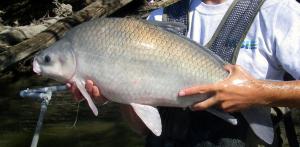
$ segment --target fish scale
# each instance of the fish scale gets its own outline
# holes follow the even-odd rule
[[[112,101],[131,105],[136,113],[143,121],[148,128],[156,135],[160,135],[162,130],[160,116],[155,106],[180,107],[185,108],[197,102],[205,100],[210,96],[206,94],[187,96],[184,98],[179,98],[178,93],[181,89],[197,85],[214,83],[224,79],[229,73],[223,69],[225,62],[209,50],[182,36],[179,36],[160,27],[165,25],[162,23],[150,23],[144,20],[113,18],[103,18],[84,23],[74,28],[66,34],[63,38],[47,49],[35,57],[33,64],[34,71],[45,76],[61,81],[75,82],[80,91],[87,101],[96,116],[98,111],[90,96],[84,87],[85,81],[89,79],[94,81],[96,85],[101,86],[101,93],[108,99]],[[262,109],[253,108],[246,111],[244,117],[248,118],[251,127],[257,135],[269,143],[273,140],[273,132],[272,123],[267,113]],[[237,124],[237,120],[229,114],[217,109],[207,109],[207,111],[233,124]],[[51,60],[45,60],[47,56]],[[175,25],[171,23],[167,25]]]
[[[148,24],[142,21],[134,21],[130,20],[126,21],[120,21],[117,19],[107,19],[107,21],[95,21],[89,24],[92,29],[86,29],[89,27],[78,27],[74,32],[85,32],[84,34],[80,33],[71,37],[73,43],[74,41],[74,51],[80,50],[89,51],[89,54],[77,54],[79,60],[83,59],[86,61],[77,61],[80,63],[85,63],[78,67],[85,71],[91,71],[91,74],[97,77],[106,76],[108,80],[99,81],[95,79],[99,85],[105,85],[112,82],[109,81],[114,78],[118,79],[122,78],[126,81],[118,82],[114,84],[115,88],[126,83],[125,90],[123,87],[119,87],[121,93],[115,94],[113,96],[105,95],[108,97],[116,97],[114,101],[119,101],[120,103],[123,96],[126,99],[130,99],[124,95],[132,96],[129,92],[132,84],[129,77],[126,80],[125,76],[133,77],[144,77],[144,89],[155,89],[156,82],[152,76],[157,77],[161,77],[159,80],[163,86],[161,87],[170,87],[173,95],[177,93],[181,88],[198,84],[205,84],[215,82],[224,78],[228,74],[221,68],[222,64],[215,60],[215,65],[204,62],[208,59],[198,52],[200,52],[199,46],[187,40],[182,41],[182,37],[180,37],[162,30],[154,26]],[[94,55],[92,59],[90,54],[99,55],[111,64],[119,64],[116,66],[111,65],[106,68],[115,69],[119,68],[122,63],[126,64],[122,67],[128,67],[121,70],[129,70],[128,72],[123,71],[124,75],[122,77],[122,71],[119,70],[107,72],[107,76],[104,71],[90,70],[84,68],[86,67],[90,68],[89,64],[94,63],[93,68],[101,67],[105,67],[106,62],[93,62],[101,59]],[[151,74],[149,75],[144,72],[136,74],[140,72],[132,72],[140,67],[136,66],[132,66],[135,64],[142,64],[142,66],[146,66]],[[85,38],[85,43],[90,45],[84,45],[85,48],[81,48],[81,44],[76,47],[77,43],[80,38]],[[175,81],[182,81],[177,79],[187,76],[192,77],[199,77],[199,80],[190,78],[184,78],[185,83],[179,84]],[[218,78],[208,78],[206,81],[202,79],[203,73],[206,73],[206,77],[211,76],[214,72]],[[217,70],[205,71],[203,67],[209,67],[214,65]],[[96,26],[108,26],[107,29],[101,29],[101,27],[94,27]],[[160,93],[152,91],[152,95],[159,95]],[[164,44],[158,43],[161,40],[166,40]],[[175,73],[181,73],[182,75],[171,76]],[[103,94],[107,93],[104,86]],[[97,43],[100,37],[103,41]],[[146,104],[147,104],[147,100],[141,100]],[[168,85],[176,85],[175,87],[171,87]],[[97,36],[93,38],[87,36]],[[146,80],[149,76],[151,80]],[[161,96],[162,97],[168,97],[165,95]],[[150,84],[153,88],[149,88]],[[192,58],[195,60],[188,60]],[[137,98],[129,98],[132,99],[137,99]],[[207,52],[205,55],[209,55]],[[193,72],[194,70],[199,72]],[[142,97],[143,93],[140,94]],[[162,73],[165,75],[160,75]],[[190,102],[191,104],[195,102]]]

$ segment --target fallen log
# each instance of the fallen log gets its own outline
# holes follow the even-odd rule
[[[161,1],[150,3],[149,4],[142,7],[141,7],[139,11],[148,11],[160,8],[162,7],[166,7],[170,5],[179,1],[180,0],[161,0]]]
[[[20,43],[0,53],[0,77],[2,72],[10,68],[17,63],[31,56],[35,53],[40,50],[48,47],[59,39],[69,30],[73,27],[83,22],[99,17],[107,16],[132,1],[132,0],[99,0],[92,3],[86,7],[70,16],[60,20],[54,24],[44,31],[31,38]]]

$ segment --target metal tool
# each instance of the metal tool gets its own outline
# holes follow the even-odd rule
[[[31,143],[31,147],[37,147],[38,139],[39,141],[39,136],[43,121],[45,113],[46,113],[48,105],[51,99],[53,93],[56,92],[68,90],[66,85],[59,85],[57,86],[53,86],[40,88],[34,89],[28,89],[20,91],[20,96],[26,98],[30,98],[37,101],[41,102],[41,107],[39,116],[35,130],[35,132]]]

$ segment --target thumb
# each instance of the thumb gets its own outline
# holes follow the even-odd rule
[[[224,69],[230,73],[231,74],[234,70],[236,65],[228,64],[227,63],[224,67]]]

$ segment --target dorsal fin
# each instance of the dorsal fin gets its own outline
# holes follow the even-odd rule
[[[186,26],[182,23],[176,22],[172,22],[156,21],[147,21],[151,24],[159,27],[164,29],[164,30],[168,31],[172,33],[174,33],[178,35],[182,35],[179,33],[183,31],[184,29],[185,31]]]

